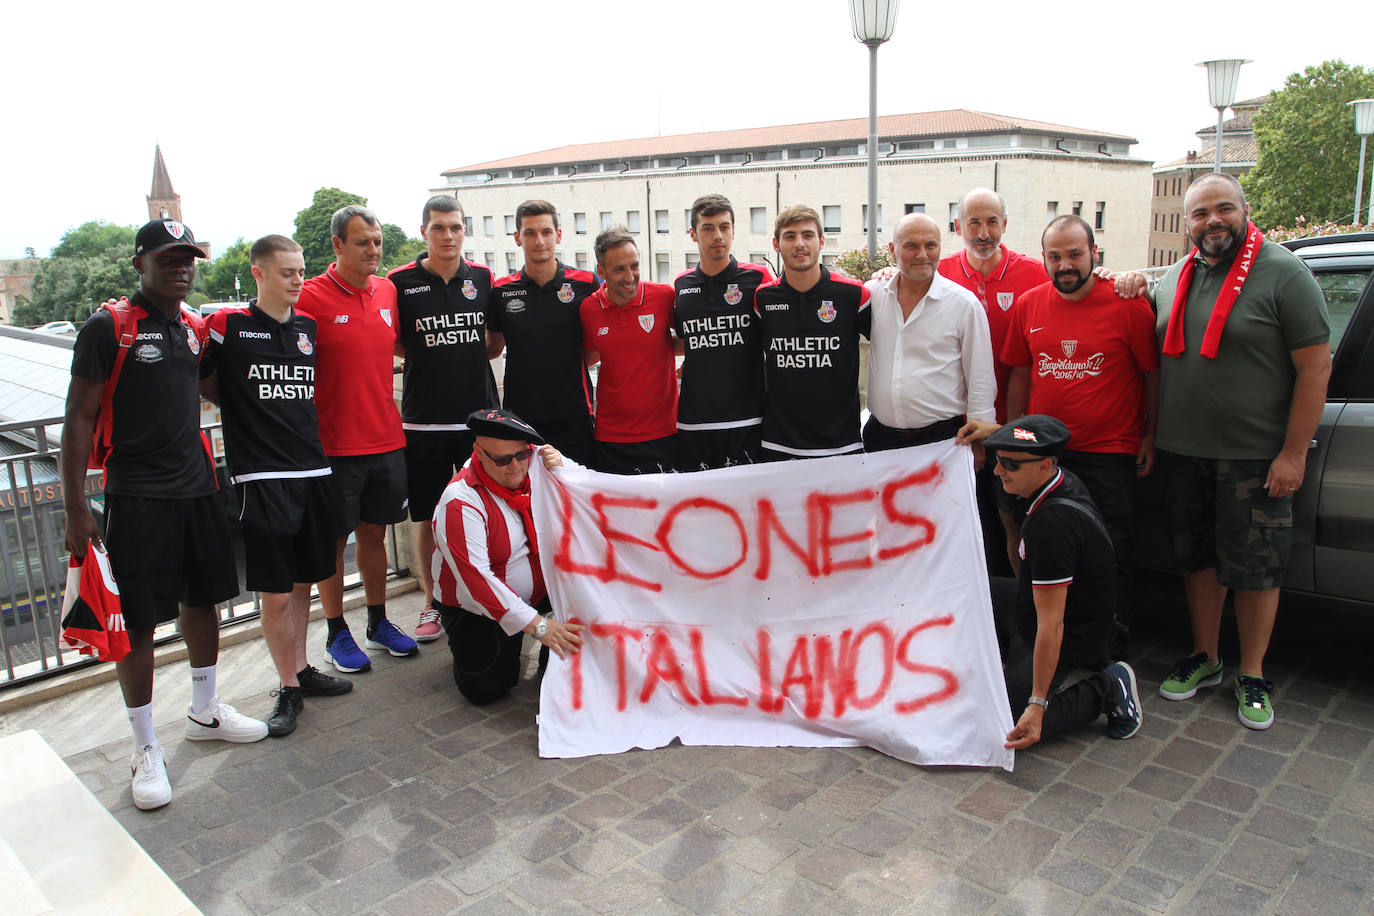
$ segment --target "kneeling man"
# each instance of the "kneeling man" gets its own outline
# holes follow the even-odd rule
[[[1066,425],[1051,416],[1029,415],[1010,422],[985,439],[988,451],[997,451],[995,473],[1006,491],[1029,502],[1021,533],[1019,583],[994,580],[993,597],[1001,633],[1008,617],[1014,621],[1004,672],[1011,710],[1019,717],[1004,746],[1022,750],[1045,738],[1086,726],[1106,713],[1108,737],[1123,739],[1135,735],[1142,723],[1135,673],[1124,661],[1108,665],[1108,642],[1114,623],[1116,583],[1113,545],[1100,516],[1080,479],[1059,467],[1059,456],[1071,438]],[[1069,684],[1070,675],[1084,675]]]
[[[496,701],[518,683],[523,634],[529,634],[561,657],[580,649],[582,626],[552,619],[541,569],[531,506],[529,466],[537,445],[547,468],[562,465],[562,456],[515,414],[498,408],[476,410],[467,417],[467,428],[476,436],[472,457],[444,490],[433,518],[435,551],[432,558],[436,610],[440,615],[453,657],[454,680],[461,694],[476,706]]]

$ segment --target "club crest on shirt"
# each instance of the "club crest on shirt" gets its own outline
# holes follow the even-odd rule
[[[825,323],[829,323],[833,322],[837,315],[837,313],[832,300],[822,300],[821,306],[817,309],[817,314],[820,320]]]
[[[298,332],[298,338],[297,345],[300,352],[304,355],[310,356],[313,352],[313,345],[306,332]]]
[[[379,314],[383,321],[390,327],[392,326],[392,319],[391,310],[388,308],[379,309]]]
[[[640,325],[645,332],[651,332],[654,326],[655,316],[651,314],[637,316]]]
[[[557,293],[557,297],[559,301],[566,304],[572,301],[574,297],[574,292],[570,283],[566,282],[561,285]]]
[[[186,333],[188,346],[193,355],[199,355],[201,348],[200,340],[194,328],[187,326]]]
[[[1000,309],[1005,312],[1009,310],[1013,304],[1014,300],[1014,293],[1010,292],[998,292],[996,298],[997,303]]]
[[[1078,342],[1075,338],[1074,340],[1061,340],[1061,347],[1065,357],[1072,358],[1077,349]]]
[[[185,233],[185,227],[179,222],[175,220],[164,220],[164,228],[173,239],[181,239]]]
[[[471,300],[476,299],[477,291],[471,279],[464,279],[462,287],[462,292],[465,298]]]
[[[742,300],[742,294],[737,283],[732,283],[727,285],[726,291],[724,295],[724,300],[730,305],[736,305]]]

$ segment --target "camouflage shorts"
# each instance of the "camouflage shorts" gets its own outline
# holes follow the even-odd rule
[[[1174,553],[1188,573],[1216,567],[1219,581],[1225,587],[1247,590],[1264,590],[1279,587],[1292,548],[1292,496],[1271,497],[1263,485],[1271,462],[1267,459],[1212,459],[1166,454],[1168,503]]]

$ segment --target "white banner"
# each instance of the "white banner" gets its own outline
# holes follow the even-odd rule
[[[666,746],[674,737],[689,745],[800,746],[869,746],[910,763],[1013,767],[1013,753],[1001,745],[1013,725],[1002,680],[976,508],[971,452],[951,442],[887,452],[766,464],[687,474],[614,476],[566,466],[551,474],[532,461],[533,505],[543,570],[556,614],[587,626],[583,651],[565,660],[552,657],[541,687],[539,733],[540,756],[573,757]]]

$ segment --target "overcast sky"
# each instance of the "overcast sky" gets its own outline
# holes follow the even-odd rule
[[[92,218],[136,226],[144,221],[155,144],[160,143],[188,225],[220,250],[238,238],[292,230],[294,215],[320,186],[335,186],[366,196],[382,218],[418,235],[419,208],[444,169],[572,143],[867,116],[867,50],[851,38],[847,0],[533,0],[357,3],[292,0],[148,4],[28,1],[8,9],[0,76],[7,103],[0,159],[0,257],[18,257],[28,245],[45,255],[66,229]],[[1134,136],[1138,157],[1165,162],[1198,147],[1194,131],[1214,121],[1199,60],[1224,57],[1252,58],[1241,75],[1238,99],[1277,89],[1288,74],[1330,58],[1374,66],[1368,4],[1351,2],[1160,5],[1085,3],[1039,12],[1040,4],[966,3],[922,4],[904,0],[893,39],[879,51],[879,113],[966,108]]]

